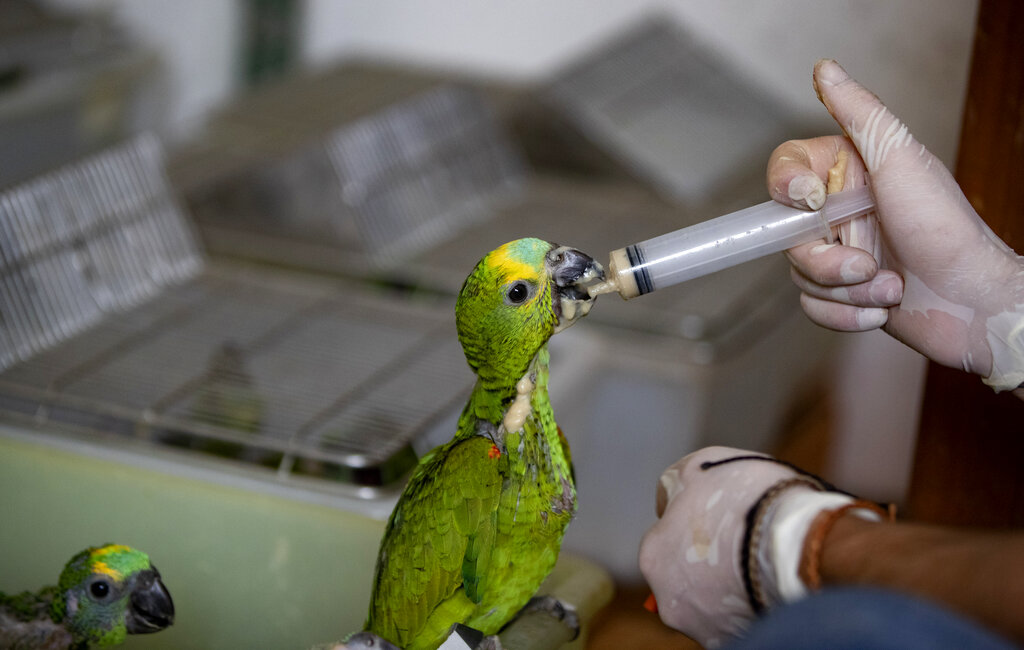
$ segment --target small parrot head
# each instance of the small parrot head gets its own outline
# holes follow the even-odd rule
[[[468,363],[482,379],[516,380],[525,373],[531,361],[553,333],[560,331],[588,313],[593,301],[586,289],[587,285],[604,277],[604,270],[592,258],[577,250],[534,238],[526,238],[510,242],[488,253],[476,266],[463,285],[456,304],[456,321],[458,332]]]
[[[172,624],[174,616],[174,606],[169,592],[161,581],[159,572],[151,564],[146,554],[125,545],[108,544],[100,547],[89,548],[75,555],[64,568],[58,583],[58,594],[53,603],[53,617],[70,631],[76,643],[104,646],[122,643],[127,635],[157,632]]]

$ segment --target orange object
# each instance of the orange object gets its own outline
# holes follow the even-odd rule
[[[500,449],[496,445],[492,445],[491,449],[488,452],[488,458],[493,459],[500,457],[501,453]]]
[[[653,613],[658,613],[658,606],[654,594],[650,593],[644,602],[643,607],[647,610]]]

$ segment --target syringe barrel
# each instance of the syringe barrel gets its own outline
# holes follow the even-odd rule
[[[796,246],[816,239],[828,237],[831,226],[864,214],[874,208],[874,201],[867,187],[831,194],[822,209],[817,211],[800,210],[770,201],[613,251],[608,269],[618,283],[620,294],[625,298],[631,298]]]

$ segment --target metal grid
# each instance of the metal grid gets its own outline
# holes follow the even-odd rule
[[[437,89],[336,132],[328,141],[327,151],[341,185],[343,203],[352,209],[363,245],[372,259],[382,266],[390,266],[488,216],[487,208],[520,193],[524,168],[479,97],[466,89],[448,87]]]
[[[290,85],[292,115],[283,114],[279,103],[266,101],[275,119],[229,114],[211,128],[216,140],[266,139],[274,144],[250,146],[275,154],[249,156],[247,167],[235,172],[215,186],[188,190],[199,222],[234,231],[250,230],[307,241],[329,240],[355,264],[387,269],[487,216],[489,209],[520,195],[525,166],[498,126],[488,106],[473,90],[455,85],[438,86],[345,122],[340,115],[329,130],[293,138],[291,150],[282,153],[281,141],[292,131],[288,120],[301,120],[303,107],[311,104],[310,96],[324,93],[319,83],[312,83],[304,90]],[[193,152],[185,155],[192,162],[217,168],[225,165],[220,151],[204,158]],[[265,131],[250,128],[250,123],[271,123]],[[187,185],[193,173],[183,171]],[[343,78],[337,84],[348,85]]]
[[[351,284],[236,265],[206,265],[164,181],[158,142],[143,138],[0,196],[3,263],[0,290],[3,300],[2,358],[10,360],[0,377],[0,414],[39,426],[69,428],[102,437],[128,436],[275,469],[282,480],[298,473],[364,485],[383,485],[400,477],[415,461],[411,441],[459,408],[474,381],[455,336],[451,299],[400,299]]]
[[[196,274],[202,264],[198,244],[169,188],[163,169],[163,154],[158,142],[153,137],[144,137],[0,194],[0,370],[76,334],[108,315],[128,308],[155,295],[162,288]]]
[[[371,295],[357,288],[228,267],[213,267],[191,282],[165,291],[158,299],[100,325],[0,374],[0,404],[8,413],[31,417],[36,424],[74,425],[105,434],[121,434],[274,468],[284,477],[296,472],[363,484],[380,485],[396,479],[415,462],[410,443],[440,419],[459,407],[474,380],[456,340],[449,305],[404,303]]]

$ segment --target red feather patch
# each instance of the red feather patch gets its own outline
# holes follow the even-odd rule
[[[501,453],[500,449],[496,445],[492,445],[491,449],[488,452],[488,458],[493,459],[500,457]]]

